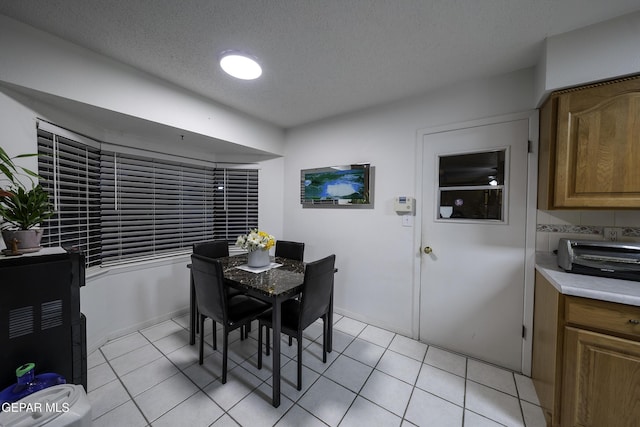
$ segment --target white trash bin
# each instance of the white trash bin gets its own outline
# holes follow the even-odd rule
[[[69,384],[63,384],[50,387],[31,394],[11,404],[3,404],[2,412],[0,412],[0,427],[38,427],[42,426],[53,427],[92,427],[91,407],[83,387],[79,385]]]

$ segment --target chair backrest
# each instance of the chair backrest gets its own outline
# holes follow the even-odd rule
[[[220,262],[212,258],[196,254],[191,255],[192,262],[191,269],[195,288],[197,305],[199,312],[219,323],[225,323],[227,319],[227,309],[226,305],[227,297],[226,286],[224,286],[223,272]]]
[[[208,241],[196,243],[193,244],[193,254],[201,255],[206,257],[213,258],[229,257],[229,246],[226,240],[214,240],[212,241]]]
[[[335,255],[331,255],[320,260],[306,264],[305,271],[304,281],[301,294],[301,302],[299,326],[304,329],[328,311],[333,288],[335,268]]]
[[[303,261],[304,253],[304,248],[305,244],[301,242],[285,241],[281,240],[277,240],[275,248],[275,257],[281,257],[301,261]]]

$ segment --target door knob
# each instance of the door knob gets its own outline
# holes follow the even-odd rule
[[[431,247],[427,246],[426,246],[423,251],[426,254],[431,254],[433,251]]]

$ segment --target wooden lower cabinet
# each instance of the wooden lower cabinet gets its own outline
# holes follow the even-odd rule
[[[610,426],[625,427],[640,426],[640,342],[633,341],[572,327],[565,327],[565,334],[561,420],[561,426],[576,426],[595,427]]]
[[[536,270],[534,312],[533,348],[532,361],[532,377],[546,421],[549,426],[555,426],[559,425],[560,399],[561,371],[564,341],[563,337],[564,329],[558,326],[564,323],[564,301],[561,294]]]
[[[540,273],[536,271],[532,367],[532,378],[548,425],[566,427],[640,427],[640,307],[564,295],[560,293]]]

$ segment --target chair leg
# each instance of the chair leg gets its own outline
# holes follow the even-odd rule
[[[297,364],[297,390],[301,390],[302,365],[302,331],[299,331],[297,338],[297,359],[298,357]]]
[[[222,383],[225,384],[227,380],[227,370],[228,348],[228,332],[229,332],[226,326],[223,329],[224,336],[223,339],[223,355],[222,378]]]
[[[328,338],[327,331],[327,317],[326,315],[322,317],[323,319],[323,363],[326,363],[327,359],[327,342]]]
[[[268,357],[270,354],[270,343],[271,345],[270,336],[270,328],[267,326],[265,326],[266,330],[266,337],[265,344],[266,348],[265,353]]]
[[[290,335],[289,337],[289,341],[288,345],[291,346],[292,346],[292,341],[293,339]]]
[[[260,322],[258,325],[258,355],[257,368],[260,369],[262,368],[262,326],[263,326]]]
[[[203,360],[204,338],[204,324],[205,316],[200,314],[199,317],[199,330],[200,334],[199,353],[199,365],[203,365]]]
[[[246,325],[245,330],[245,338],[248,338],[248,336],[251,331],[251,322],[250,322]]]
[[[213,330],[213,336],[212,334],[213,342],[212,344],[213,350],[217,350],[217,327],[216,323],[212,318]]]

